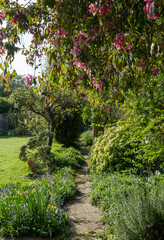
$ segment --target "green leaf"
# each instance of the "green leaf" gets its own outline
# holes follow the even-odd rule
[[[4,69],[2,63],[0,63],[0,69],[4,71]]]
[[[34,93],[38,92],[39,88],[38,90],[38,86],[37,85],[34,89]]]

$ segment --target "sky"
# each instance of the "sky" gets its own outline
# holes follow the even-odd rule
[[[12,68],[16,70],[18,75],[25,75],[29,74],[34,75],[34,67],[29,66],[26,62],[26,58],[27,57],[23,56],[20,52],[15,55],[15,59],[13,63],[12,64]],[[27,34],[23,36],[23,40],[26,48],[27,47],[31,44],[30,43],[32,38],[32,35],[31,34]],[[30,1],[28,0],[18,0],[18,3],[21,4],[26,4]],[[31,2],[36,2],[33,0],[31,0]],[[36,73],[37,75],[37,70]]]

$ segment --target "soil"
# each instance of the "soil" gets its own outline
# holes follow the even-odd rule
[[[103,233],[103,226],[101,222],[101,217],[100,213],[99,208],[95,207],[90,204],[90,196],[89,196],[91,192],[90,184],[91,184],[88,178],[87,174],[88,162],[87,164],[88,153],[85,147],[81,145],[81,151],[84,157],[84,164],[81,169],[77,172],[75,177],[76,185],[77,192],[76,193],[74,199],[68,202],[65,207],[67,210],[69,218],[69,222],[67,230],[68,230],[68,237],[65,237],[61,240],[91,240],[102,239],[101,236],[102,231]],[[14,240],[50,240],[50,238],[36,238],[25,237],[21,238],[14,238]],[[0,237],[0,240],[11,240],[11,238],[4,238]],[[51,238],[51,240],[59,240],[56,238]]]

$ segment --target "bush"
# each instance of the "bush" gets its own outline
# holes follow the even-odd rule
[[[57,235],[63,233],[66,224],[68,219],[66,212],[61,209],[64,202],[74,195],[75,191],[74,179],[72,170],[68,168],[64,168],[55,175],[51,175],[43,176],[39,182],[39,180],[28,184],[18,184],[15,186],[6,186],[1,190],[0,195],[0,235],[5,236],[41,236],[41,237]]]
[[[77,111],[75,111],[69,115],[67,112],[67,114],[65,117],[65,118],[58,119],[57,123],[55,127],[55,138],[58,142],[67,146],[70,146],[74,144],[74,143],[78,138],[80,134],[83,127],[83,123],[81,115],[81,113]]]
[[[80,151],[75,149],[76,148],[70,147],[68,148],[60,148],[53,152],[53,156],[55,165],[57,165],[57,167],[63,167],[65,166],[70,167],[74,169],[79,168],[83,162],[83,157]],[[53,166],[52,167],[53,169]]]
[[[104,221],[107,230],[106,235],[112,232],[113,236],[112,240],[113,239],[124,240],[136,240],[140,239],[147,240],[156,240],[163,239],[164,235],[164,202],[163,198],[164,192],[164,185],[163,178],[154,176],[147,179],[142,179],[133,175],[127,176],[120,174],[116,173],[108,176],[97,176],[94,178],[93,185],[94,189],[91,196],[91,201],[93,204],[100,205],[103,213]]]
[[[164,153],[164,135],[163,131],[164,125],[164,118],[162,114],[161,116],[151,120],[147,123],[133,119],[132,117],[124,121],[118,123],[117,126],[112,127],[105,130],[104,134],[99,137],[96,142],[91,148],[90,163],[90,170],[93,172],[105,172],[107,173],[115,171],[126,172],[130,172],[140,174],[144,174],[149,175],[157,170],[162,172],[164,167],[163,163]]]
[[[92,130],[87,130],[89,131],[85,131],[85,132],[81,134],[80,140],[85,143],[86,146],[91,146],[93,142],[93,137]]]
[[[14,108],[13,104],[6,98],[4,97],[0,97],[0,113],[5,113],[9,112],[9,110]]]
[[[149,240],[155,240],[164,239],[164,210],[163,212],[164,206],[164,185],[163,180],[158,182],[148,184],[144,186],[134,185],[132,190],[127,192],[127,196],[122,196],[122,200],[120,204],[118,204],[118,208],[117,213],[115,210],[111,215],[114,223],[113,226],[113,231],[116,239],[129,240],[136,240],[140,239]]]

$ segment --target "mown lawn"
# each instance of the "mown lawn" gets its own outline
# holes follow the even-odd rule
[[[28,168],[27,163],[23,162],[19,160],[19,150],[22,145],[26,144],[29,138],[30,137],[25,136],[17,137],[11,137],[1,136],[0,139],[0,187],[5,184],[21,181],[22,178],[23,180],[26,174],[27,176],[28,170]]]

